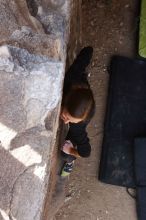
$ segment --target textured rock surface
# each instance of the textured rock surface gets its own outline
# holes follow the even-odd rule
[[[31,219],[40,219],[40,215],[42,210],[42,206],[44,201],[46,181],[48,181],[49,174],[46,173],[46,167],[49,161],[51,149],[54,141],[57,127],[57,120],[56,120],[61,99],[61,93],[64,68],[61,62],[50,61],[46,56],[38,56],[30,54],[27,50],[9,46],[2,46],[0,49],[0,96],[1,104],[0,119],[0,136],[1,144],[0,149],[1,153],[0,168],[0,208],[10,216],[14,216],[14,219],[28,220]],[[48,113],[54,116],[50,123],[50,127],[46,125],[49,123]]]
[[[0,220],[41,220],[45,215],[45,220],[49,219],[48,208],[49,199],[48,198],[52,191],[52,185],[54,184],[53,167],[57,157],[54,153],[55,144],[62,93],[62,88],[65,70],[66,53],[70,30],[70,20],[72,28],[75,24],[74,19],[69,18],[74,15],[77,20],[79,16],[78,6],[81,2],[70,0],[7,0],[0,0],[0,63]],[[77,39],[78,35],[75,29],[74,30],[72,45],[69,51],[70,55],[77,45]]]
[[[49,57],[57,59],[65,59],[65,51],[68,38],[69,28],[69,9],[71,4],[71,0],[64,3],[61,7],[59,13],[53,8],[49,8],[49,5],[42,1],[37,2],[35,1],[23,0],[19,1],[17,0],[7,1],[9,0],[4,1],[0,0],[1,7],[0,10],[0,27],[1,31],[0,36],[0,43],[1,45],[5,44],[9,44],[17,47],[26,48],[29,52],[37,54],[47,55]]]
[[[13,32],[9,38],[9,39],[8,43],[15,46],[23,48],[26,48],[30,53],[37,54],[41,54],[50,57],[50,58],[59,60],[64,59],[63,54],[63,46],[61,40],[54,36],[50,36],[52,37],[50,39],[46,34],[42,33],[34,32],[31,28],[26,26],[22,26],[21,29],[18,29]]]

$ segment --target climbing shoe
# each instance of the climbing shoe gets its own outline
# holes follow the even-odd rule
[[[74,162],[70,163],[68,163],[66,162],[63,167],[62,171],[61,172],[61,176],[64,177],[69,176],[73,168],[73,166]]]

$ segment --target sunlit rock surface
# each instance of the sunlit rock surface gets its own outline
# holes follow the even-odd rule
[[[79,36],[78,28],[78,24],[75,30],[71,28],[72,24],[75,26],[79,16],[77,8],[81,1],[65,0],[10,0],[0,0],[0,75],[0,220],[36,220],[49,219],[48,210],[48,201],[47,197],[50,182],[50,172],[52,161],[52,154],[55,144],[59,121],[60,107],[62,99],[62,91],[66,65],[67,49],[70,55],[77,46],[77,36]],[[70,32],[74,30],[72,36],[72,44],[70,40]]]
[[[62,86],[64,67],[62,62],[49,60],[47,57],[30,54],[27,50],[9,46],[0,46],[0,98],[1,102],[0,115],[0,136],[1,144],[0,149],[1,153],[0,166],[0,199],[0,208],[8,214],[8,215],[17,219],[39,219],[40,217],[42,206],[45,195],[44,188],[49,176],[46,169],[55,137],[57,126],[58,109],[60,105],[62,92]],[[51,120],[49,130],[45,128],[49,122],[48,113],[54,115],[54,121]]]

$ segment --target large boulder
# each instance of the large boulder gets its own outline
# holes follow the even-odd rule
[[[65,73],[67,46],[68,45],[69,54],[73,54],[77,45],[77,39],[79,35],[79,26],[71,28],[70,24],[76,25],[79,20],[79,15],[78,6],[82,1],[64,0],[55,1],[53,0],[0,0],[0,63],[0,220],[33,220],[50,219],[48,209],[50,201],[48,198],[48,192],[52,195],[50,183],[54,177],[51,170],[52,162],[52,158],[58,156],[53,154],[57,133],[62,95],[63,80]],[[72,31],[71,41],[69,41],[69,32]]]
[[[1,153],[0,166],[0,205],[1,215],[4,213],[14,219],[28,220],[34,219],[36,220],[40,218],[45,195],[46,185],[49,179],[48,166],[51,150],[55,141],[57,126],[57,121],[62,93],[62,85],[64,73],[64,66],[62,62],[49,60],[47,57],[30,54],[27,50],[9,46],[1,46],[0,49],[0,110],[0,139],[1,143],[0,148]]]

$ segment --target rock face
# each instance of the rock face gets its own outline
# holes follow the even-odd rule
[[[47,57],[30,54],[27,50],[9,46],[0,46],[0,94],[1,105],[0,118],[0,136],[1,144],[0,149],[1,153],[0,168],[0,187],[0,209],[13,219],[23,219],[40,219],[41,209],[45,194],[44,193],[44,188],[48,174],[46,172],[46,168],[56,132],[58,112],[61,99],[63,75],[63,64],[58,61],[50,61]],[[49,123],[48,112],[55,117],[50,123],[50,127],[46,124]]]
[[[78,3],[71,0],[62,0],[58,1],[50,0],[14,0],[10,1],[6,0],[0,0],[0,61],[0,220],[42,220],[45,201],[47,194],[48,186],[50,179],[50,174],[51,160],[58,126],[60,107],[62,96],[62,89],[65,70],[66,52],[70,29],[70,18],[75,7]]]

